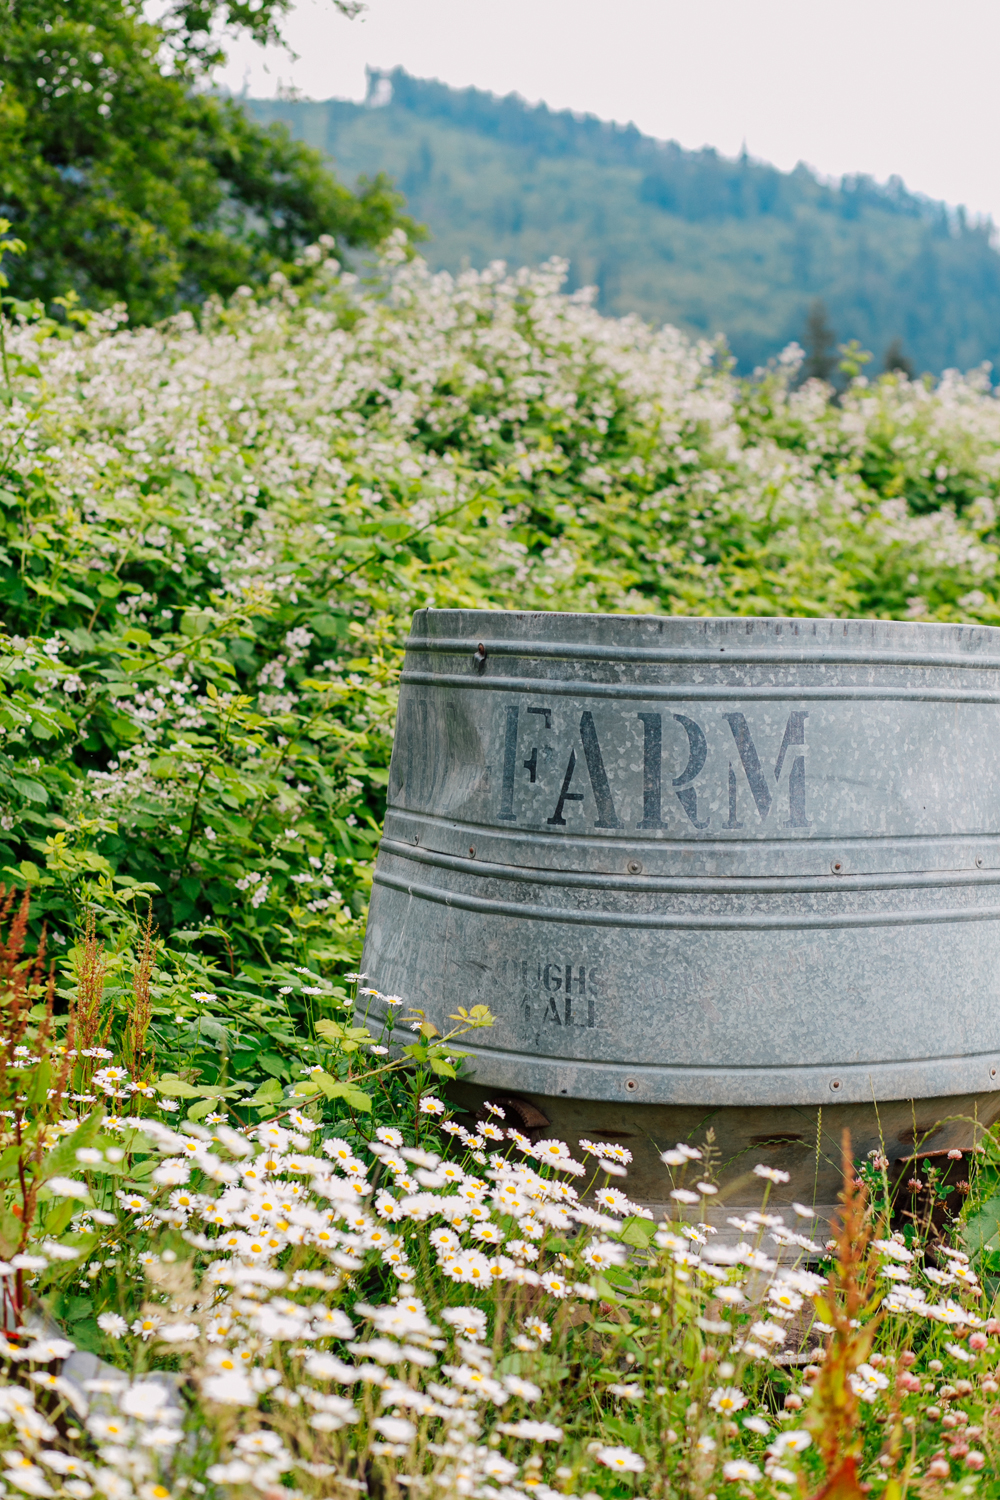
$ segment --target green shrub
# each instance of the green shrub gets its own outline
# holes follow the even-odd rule
[[[34,919],[47,921],[54,945],[71,943],[87,908],[128,948],[149,902],[163,945],[153,981],[161,1050],[184,1052],[195,1014],[221,1069],[238,1041],[287,1078],[289,1039],[337,1002],[337,973],[356,963],[387,779],[398,660],[412,610],[427,604],[695,614],[872,615],[997,621],[998,403],[983,378],[948,376],[936,390],[894,375],[872,385],[859,378],[838,406],[816,382],[793,389],[794,364],[780,364],[753,382],[736,381],[711,346],[595,313],[586,297],[560,294],[562,268],[431,277],[397,237],[372,285],[344,273],[321,245],[303,255],[296,286],[276,275],[267,291],[132,331],[118,313],[49,319],[21,303],[7,332],[8,398],[0,410],[0,594],[5,635],[0,670],[0,879],[32,887]],[[219,999],[191,1005],[192,987]]]

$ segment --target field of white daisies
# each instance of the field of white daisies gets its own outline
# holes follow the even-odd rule
[[[597,314],[587,296],[561,294],[562,267],[435,276],[396,239],[370,281],[343,272],[325,242],[306,253],[297,274],[155,327],[131,329],[126,315],[9,305],[3,331],[0,434],[0,994],[0,1284],[3,1300],[0,1494],[116,1500],[452,1497],[605,1500],[1000,1496],[999,1143],[987,1136],[955,1192],[929,1157],[897,1183],[886,1157],[845,1161],[841,1227],[830,1242],[809,1240],[810,1204],[775,1210],[782,1173],[760,1166],[756,1202],[716,1236],[696,1211],[720,1192],[713,1140],[663,1141],[664,1200],[679,1205],[676,1223],[629,1199],[629,1152],[594,1140],[575,1161],[564,1143],[522,1135],[495,1105],[473,1120],[448,1103],[466,1034],[492,1020],[484,1010],[458,1011],[444,1037],[392,996],[392,1035],[372,1035],[356,1017],[380,976],[356,974],[387,777],[400,649],[413,610],[426,604],[694,614],[843,615],[1000,623],[1000,410],[987,370],[923,381],[854,371],[841,394],[798,378],[798,350],[743,381],[721,346]]]
[[[484,1009],[454,1016],[454,1030],[439,1038],[392,996],[390,1032],[373,1038],[363,1026],[322,1022],[328,1057],[279,1100],[213,1097],[205,1114],[197,1085],[160,1072],[150,1039],[150,952],[139,954],[130,1022],[116,1041],[102,1001],[108,955],[93,930],[82,941],[78,983],[59,1026],[57,989],[42,960],[23,959],[28,904],[6,899],[1,960],[7,1041],[0,1063],[5,1132],[0,1405],[1,1492],[73,1500],[168,1500],[172,1496],[331,1500],[343,1495],[624,1500],[628,1497],[985,1496],[1000,1494],[1000,1332],[988,1255],[976,1233],[1000,1174],[1000,1148],[988,1138],[963,1188],[975,1213],[942,1226],[912,1180],[893,1195],[885,1156],[853,1164],[846,1139],[840,1219],[834,1239],[818,1244],[800,1231],[809,1205],[776,1213],[768,1198],[788,1177],[765,1164],[752,1169],[760,1208],[733,1213],[725,1241],[705,1221],[660,1219],[629,1197],[629,1151],[613,1143],[581,1141],[579,1160],[557,1139],[531,1139],[488,1103],[478,1119],[455,1117],[438,1082],[467,1032],[491,1022]],[[664,1198],[678,1207],[719,1201],[712,1135],[663,1149]],[[915,1165],[934,1187],[935,1164]]]

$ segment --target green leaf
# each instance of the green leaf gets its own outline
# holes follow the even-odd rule
[[[39,783],[31,779],[19,776],[12,776],[12,782],[16,790],[29,801],[45,804],[48,800],[48,794],[45,788]]]
[[[68,1323],[74,1323],[90,1315],[93,1310],[93,1303],[91,1298],[82,1296],[69,1296],[64,1300],[61,1310],[61,1318]]]
[[[626,1445],[633,1448],[641,1448],[642,1440],[642,1431],[638,1425],[630,1423],[623,1419],[611,1416],[605,1416],[601,1424],[609,1434],[617,1438]]]
[[[9,1180],[18,1175],[18,1165],[22,1152],[26,1152],[28,1148],[28,1141],[19,1146],[16,1142],[6,1148],[0,1156],[0,1181]]]
[[[591,1283],[601,1299],[611,1304],[619,1304],[622,1300],[619,1294],[603,1276],[598,1275],[593,1278]]]
[[[371,1033],[366,1026],[354,1027],[342,1022],[331,1020],[321,1020],[316,1023],[316,1032],[331,1044],[338,1045],[345,1052],[355,1051],[360,1044],[371,1040]]]
[[[76,1151],[94,1145],[104,1119],[104,1110],[99,1107],[91,1111],[72,1134],[64,1138],[44,1157],[40,1167],[39,1179],[44,1180],[54,1176],[70,1174],[78,1169]]]
[[[26,1095],[28,1113],[36,1109],[45,1102],[51,1085],[52,1073],[51,1065],[48,1060],[44,1059],[33,1068],[33,1077]]]
[[[133,1169],[122,1162],[111,1162],[106,1160],[99,1163],[88,1165],[86,1169],[88,1173],[94,1173],[115,1176],[127,1176]]]
[[[279,1103],[284,1093],[281,1085],[275,1078],[269,1078],[259,1087],[251,1099],[247,1101],[251,1106],[268,1105]]]
[[[59,1201],[55,1211],[46,1216],[45,1223],[45,1232],[54,1238],[61,1236],[68,1226],[75,1213],[79,1212],[82,1205],[81,1199],[64,1199]]]
[[[347,626],[348,622],[346,617],[329,614],[319,614],[313,616],[310,621],[311,628],[321,636],[327,638],[341,637],[346,638],[348,634]]]
[[[14,1253],[20,1241],[22,1230],[21,1220],[10,1211],[2,1211],[0,1215],[0,1254],[9,1259]]]
[[[497,1373],[524,1376],[543,1383],[554,1382],[561,1382],[569,1378],[570,1370],[559,1360],[558,1356],[543,1352],[526,1353],[512,1352],[504,1357],[496,1367]]]
[[[158,1091],[170,1098],[199,1098],[202,1092],[177,1076],[168,1074],[161,1077],[155,1085]]]
[[[370,1113],[372,1107],[372,1101],[369,1095],[350,1082],[337,1080],[326,1072],[310,1074],[309,1082],[315,1083],[328,1099],[343,1099],[350,1108]]]
[[[962,1242],[966,1251],[972,1255],[976,1255],[981,1251],[994,1251],[1000,1247],[1000,1197],[992,1197],[982,1204],[976,1212],[971,1215],[962,1228]],[[0,1169],[4,1161],[0,1157]]]
[[[656,1233],[657,1227],[654,1221],[639,1217],[629,1217],[625,1221],[618,1238],[623,1243],[642,1250],[647,1249]]]

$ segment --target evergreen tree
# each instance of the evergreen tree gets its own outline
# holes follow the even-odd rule
[[[222,32],[242,28],[260,42],[273,42],[288,0],[176,0],[154,25],[136,0],[9,0],[0,13],[0,212],[29,245],[29,254],[10,276],[15,295],[45,299],[73,290],[91,306],[126,300],[133,321],[149,320],[281,270],[290,271],[300,248],[329,233],[344,247],[376,245],[400,221],[400,198],[382,174],[351,192],[332,176],[325,156],[293,138],[282,124],[261,127],[237,104],[208,92],[209,72],[223,58],[215,38]]]
[[[915,368],[904,352],[902,340],[897,337],[892,340],[887,349],[884,357],[883,368],[886,373],[899,372],[911,379],[915,376]]]
[[[829,321],[826,306],[822,299],[817,298],[812,303],[809,310],[803,342],[806,354],[802,369],[802,379],[816,378],[831,383],[837,367],[837,338]]]

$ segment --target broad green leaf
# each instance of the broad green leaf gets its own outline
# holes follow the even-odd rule
[[[356,1044],[371,1040],[371,1034],[367,1026],[355,1027],[350,1026],[346,1023],[328,1019],[317,1021],[315,1029],[320,1036],[332,1043],[347,1042]]]
[[[505,1356],[496,1367],[496,1373],[523,1376],[542,1383],[560,1382],[568,1378],[570,1371],[555,1355],[540,1351],[531,1353],[513,1352]]]
[[[989,1199],[967,1220],[962,1229],[962,1242],[967,1252],[974,1255],[983,1250],[991,1251],[1000,1248],[1000,1197],[994,1197]]]
[[[28,1113],[43,1104],[47,1097],[52,1080],[52,1068],[48,1060],[43,1058],[33,1069],[33,1077],[26,1094]]]
[[[643,1250],[647,1249],[654,1237],[657,1227],[654,1221],[639,1217],[630,1217],[625,1220],[622,1230],[617,1237],[620,1241],[630,1246]]]
[[[21,1220],[10,1211],[2,1211],[0,1215],[0,1255],[7,1259],[14,1254],[16,1249],[20,1242],[23,1228]]]
[[[18,1175],[18,1165],[22,1152],[25,1152],[31,1137],[27,1137],[25,1143],[19,1146],[16,1142],[6,1148],[0,1156],[0,1181],[10,1180]]]
[[[253,1106],[277,1104],[284,1094],[281,1084],[275,1078],[269,1078],[259,1087],[248,1103]]]
[[[74,1132],[62,1140],[43,1158],[40,1168],[40,1178],[44,1180],[56,1175],[71,1175],[80,1168],[75,1155],[79,1149],[94,1146],[104,1119],[104,1110],[98,1107],[91,1111]]]
[[[56,1209],[45,1216],[45,1232],[55,1238],[61,1236],[68,1226],[72,1218],[81,1209],[81,1200],[75,1199],[64,1199],[59,1201]]]
[[[156,1082],[155,1086],[159,1092],[171,1098],[195,1098],[202,1097],[200,1090],[176,1076],[167,1074],[163,1076]]]
[[[310,1074],[310,1081],[316,1083],[327,1099],[342,1099],[353,1109],[370,1112],[372,1107],[372,1101],[369,1095],[349,1081],[336,1080],[326,1072]]]

